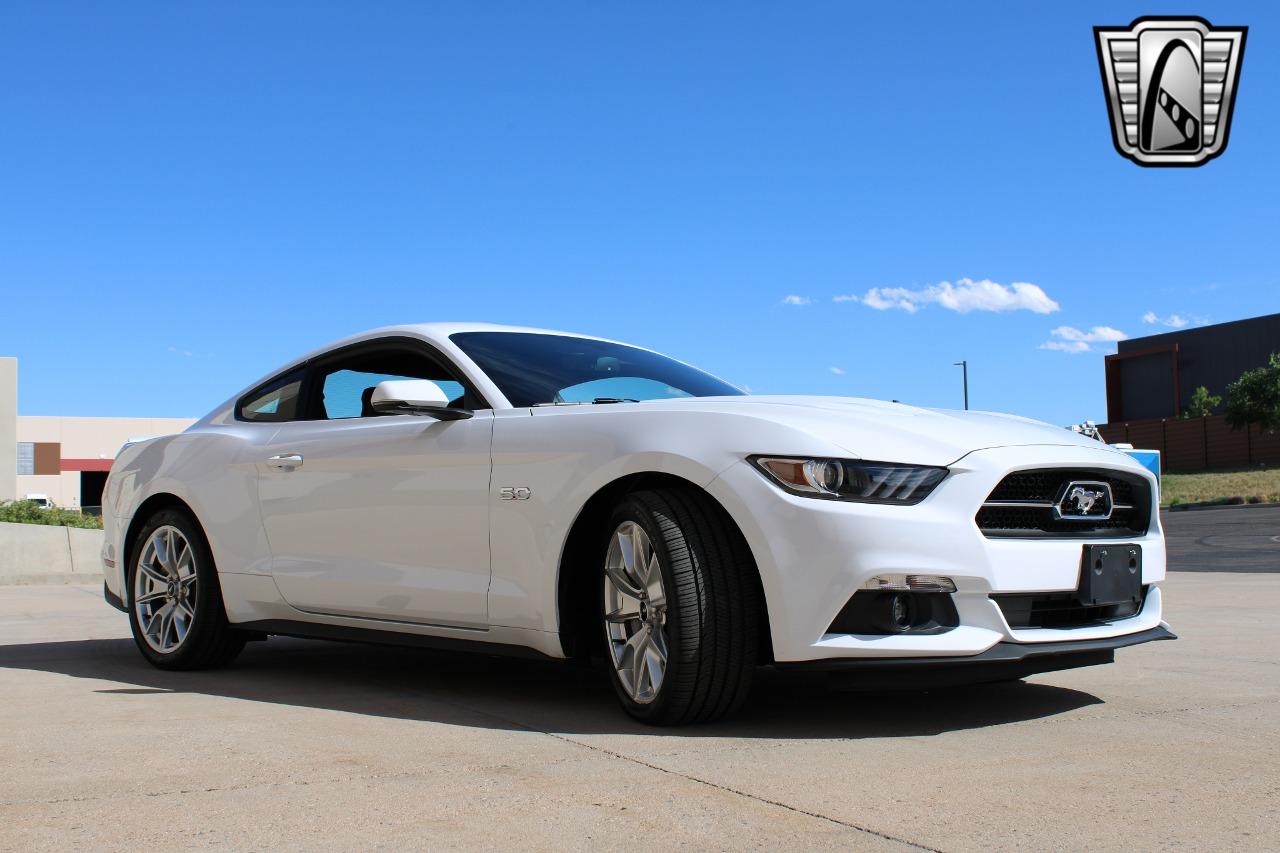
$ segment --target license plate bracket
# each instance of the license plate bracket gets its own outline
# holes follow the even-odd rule
[[[1140,545],[1122,544],[1118,545],[1084,545],[1079,586],[1077,596],[1083,606],[1105,606],[1128,603],[1139,604],[1141,596],[1142,576],[1142,553]]]

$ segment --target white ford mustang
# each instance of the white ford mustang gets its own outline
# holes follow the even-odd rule
[[[719,379],[658,353],[606,340],[539,330],[469,324],[390,327],[360,335],[305,356],[238,394],[181,434],[128,445],[112,467],[106,490],[105,596],[129,615],[138,648],[158,668],[189,669],[228,664],[249,640],[278,635],[465,647],[563,658],[601,655],[623,707],[639,720],[665,724],[714,720],[741,703],[760,664],[837,670],[862,685],[998,680],[1112,660],[1115,648],[1173,636],[1160,618],[1165,556],[1153,476],[1126,455],[1064,429],[1009,416],[924,409],[861,399],[746,395]]]

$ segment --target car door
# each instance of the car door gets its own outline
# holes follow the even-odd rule
[[[487,627],[486,595],[490,580],[488,491],[493,418],[488,408],[475,410],[471,418],[449,421],[409,415],[372,416],[367,399],[375,382],[388,378],[425,378],[459,390],[459,404],[472,394],[438,354],[430,354],[409,343],[379,343],[344,351],[310,366],[306,406],[308,419],[283,423],[263,452],[258,483],[263,522],[271,552],[271,572],[286,602],[307,613],[451,626]]]

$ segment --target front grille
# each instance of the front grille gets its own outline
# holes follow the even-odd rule
[[[1103,624],[1135,616],[1141,611],[1147,592],[1145,585],[1142,589],[1142,601],[1103,606],[1087,606],[1080,603],[1076,593],[995,594],[990,596],[997,603],[1010,627],[1014,629],[1043,628],[1075,628]]]
[[[987,537],[1037,538],[1042,537],[1089,538],[1138,536],[1145,534],[1149,524],[1151,497],[1147,481],[1140,476],[1117,472],[1080,469],[1040,469],[1012,473],[1004,478],[990,494],[975,517],[976,524]],[[1072,481],[1096,481],[1109,483],[1114,507],[1107,519],[1063,519],[1056,516],[1055,507]]]

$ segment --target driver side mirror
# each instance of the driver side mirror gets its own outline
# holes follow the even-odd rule
[[[432,417],[444,421],[472,418],[472,411],[449,408],[449,400],[440,386],[430,380],[414,379],[409,380],[389,380],[378,383],[370,398],[370,406],[379,414],[406,414]]]

